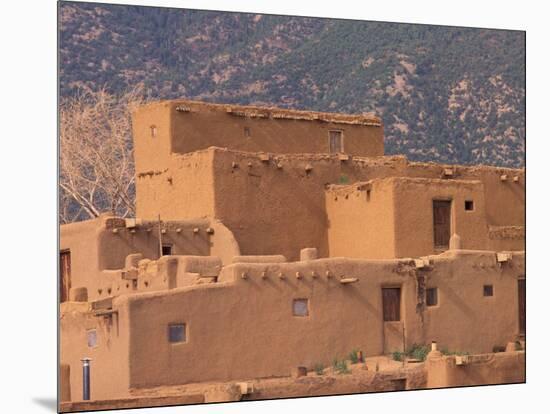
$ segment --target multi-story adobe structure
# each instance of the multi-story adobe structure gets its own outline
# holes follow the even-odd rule
[[[384,354],[434,340],[448,348],[472,353],[487,352],[525,336],[525,170],[478,166],[464,166],[411,162],[402,156],[384,156],[382,120],[371,114],[348,115],[182,101],[165,101],[142,106],[132,115],[136,172],[136,218],[124,219],[107,216],[61,227],[61,363],[71,368],[65,372],[66,386],[77,397],[81,388],[80,358],[93,358],[92,381],[95,399],[126,396],[132,388],[288,375],[292,367],[327,363],[352,349],[361,349],[367,356]]]

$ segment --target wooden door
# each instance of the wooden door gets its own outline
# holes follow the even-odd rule
[[[383,315],[384,322],[391,321],[400,321],[400,312],[401,292],[401,288],[382,288]]]
[[[339,153],[343,152],[343,140],[342,131],[329,131],[329,141],[330,153]]]
[[[71,273],[71,261],[70,250],[60,252],[60,279],[59,283],[60,289],[60,302],[64,302],[69,300],[69,291],[71,287],[71,281],[70,277]]]
[[[433,200],[433,218],[434,240],[434,245],[435,249],[449,249],[449,241],[451,234],[451,201],[447,200]]]
[[[519,331],[520,335],[525,335],[526,323],[526,290],[525,279],[518,279],[518,295],[519,327]]]

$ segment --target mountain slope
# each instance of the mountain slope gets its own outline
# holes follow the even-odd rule
[[[387,154],[403,153],[413,160],[522,167],[524,163],[525,144],[525,36],[523,32],[309,18],[77,3],[65,2],[60,7],[60,83],[62,96],[72,95],[82,84],[95,88],[107,85],[114,93],[142,81],[151,96],[161,99],[185,97],[210,101],[249,104],[267,104],[290,108],[340,112],[376,112],[384,119]]]

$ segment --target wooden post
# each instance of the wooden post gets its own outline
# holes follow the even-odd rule
[[[161,218],[159,213],[158,216],[158,228],[159,246],[159,258],[162,257],[163,253],[162,250],[163,243],[162,245],[162,241],[161,222]]]

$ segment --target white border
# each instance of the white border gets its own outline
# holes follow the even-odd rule
[[[3,412],[52,412],[43,403],[55,399],[56,347],[56,163],[56,4],[53,0],[13,1],[2,3],[1,25],[2,55],[2,93],[1,167],[2,264],[0,274],[2,333],[0,344],[2,389],[0,403]],[[549,22],[544,7],[525,2],[464,0],[452,2],[422,1],[363,2],[342,0],[336,2],[268,0],[197,1],[138,0],[130,2],[114,1],[110,3],[165,6],[356,19],[527,30],[527,43],[528,221],[528,321],[528,385],[522,385],[316,398],[155,409],[143,409],[139,412],[233,413],[325,412],[389,412],[422,413],[444,411],[450,413],[479,412],[483,410],[504,413],[530,412],[529,407],[546,407],[548,332],[548,321],[545,307],[550,277],[545,263],[548,172],[546,168],[549,145],[548,122],[548,56]]]

